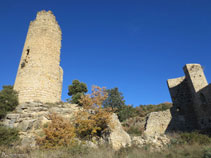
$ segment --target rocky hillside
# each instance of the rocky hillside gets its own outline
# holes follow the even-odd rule
[[[49,114],[56,113],[65,118],[69,120],[75,117],[78,111],[82,110],[82,108],[75,104],[66,103],[48,104],[44,104],[40,102],[33,102],[29,103],[20,104],[16,109],[16,110],[8,114],[3,121],[2,124],[13,128],[17,128],[21,131],[19,132],[21,140],[21,147],[27,147],[36,148],[36,137],[41,133],[42,129],[47,123],[51,122],[51,119],[49,118]],[[164,131],[157,132],[159,133],[148,134],[154,130],[150,127],[153,127],[154,122],[151,121],[156,117],[160,117],[163,113],[163,112],[150,113],[147,117],[138,117],[130,119],[123,123],[125,130],[127,125],[132,119],[132,123],[130,123],[134,128],[138,128],[142,129],[143,133],[138,136],[131,134],[129,135],[123,128],[116,115],[113,113],[109,126],[109,132],[102,138],[102,142],[109,144],[113,147],[113,149],[117,150],[123,147],[134,145],[140,147],[142,147],[147,144],[154,144],[154,148],[161,148],[165,145],[168,144],[169,140],[165,135],[161,135]],[[87,142],[88,145],[92,144],[91,146],[95,147],[100,142],[95,143],[91,142]]]

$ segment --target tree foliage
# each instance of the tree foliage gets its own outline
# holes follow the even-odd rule
[[[119,109],[123,106],[125,105],[125,101],[123,96],[121,92],[120,93],[117,87],[114,87],[116,88],[106,90],[108,94],[108,96],[106,100],[104,101],[103,106],[106,107],[111,107],[113,109]]]
[[[3,88],[0,92],[0,119],[4,118],[6,116],[7,112],[12,111],[15,109],[18,104],[18,97],[17,92],[13,90],[13,86],[7,85],[9,86],[3,86]]]
[[[120,108],[116,110],[117,116],[118,114],[119,119],[121,122],[126,120],[130,118],[138,116],[139,117],[144,117],[148,114],[152,112],[164,111],[165,110],[169,109],[173,106],[172,105],[171,103],[160,103],[162,104],[154,105],[151,104],[147,105],[139,105],[141,106],[134,107],[130,105],[125,105]]]
[[[121,105],[121,109],[120,107],[116,112],[120,121],[122,122],[127,119],[130,118],[135,117],[137,114],[137,112],[135,108],[131,105],[123,105],[122,107]]]
[[[70,101],[70,102],[74,104],[78,104],[81,105],[79,101],[81,97],[82,96],[88,91],[87,86],[86,84],[77,80],[73,80],[72,83],[73,84],[68,87],[68,95],[73,97],[72,98]]]
[[[17,141],[18,139],[19,141],[19,133],[18,135],[19,131],[18,130],[14,128],[10,128],[5,126],[0,125],[0,145],[5,145],[7,146]]]
[[[112,89],[109,89],[107,90],[108,94],[108,98],[104,101],[103,105],[106,109],[106,107],[111,107],[115,112],[117,114],[120,121],[123,121],[131,117],[134,117],[136,112],[136,111],[133,107],[129,105],[125,105],[125,101],[122,93],[120,92],[119,91],[117,87],[116,87]]]
[[[93,137],[98,138],[102,135],[102,133],[106,131],[110,120],[111,112],[109,108],[102,108],[102,105],[104,101],[107,97],[108,96],[106,91],[104,87],[102,88],[93,85],[92,90],[92,94],[88,94],[81,97],[80,102],[83,106],[84,110],[78,112],[75,118],[76,132],[78,137],[83,139],[87,139],[89,140],[93,138]]]

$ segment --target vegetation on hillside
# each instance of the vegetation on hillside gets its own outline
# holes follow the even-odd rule
[[[130,105],[126,105],[125,102],[124,98],[123,93],[119,92],[119,90],[116,86],[115,88],[109,89],[106,90],[108,94],[108,95],[107,99],[103,102],[103,107],[106,108],[112,108],[112,110],[116,113],[118,117],[121,122],[127,119],[135,116],[136,114],[134,113],[136,113],[134,108]]]
[[[7,85],[9,86],[3,86],[3,88],[0,92],[0,119],[4,118],[9,111],[13,111],[16,107],[18,105],[18,101],[17,92],[13,90],[13,86]]]
[[[2,125],[0,125],[0,146],[5,145],[3,146],[8,146],[14,143],[18,140],[19,140],[19,136],[18,132],[19,132],[17,129],[13,128],[6,127]]]
[[[122,93],[120,92],[119,91],[117,87],[111,89],[107,89],[106,91],[108,94],[108,95],[107,99],[103,102],[103,106],[106,108],[107,107],[111,107],[113,109],[119,109],[123,106],[125,105],[125,101]]]
[[[44,127],[43,130],[44,134],[42,137],[38,137],[37,140],[38,145],[39,145],[44,148],[54,148],[63,147],[72,146],[74,142],[73,139],[74,139],[76,135],[75,132],[75,128],[72,123],[68,120],[54,113],[48,116],[52,120],[48,125],[47,123],[47,127]]]
[[[140,135],[142,129],[134,127],[132,122],[127,122],[128,120],[138,122],[144,121],[144,117],[151,112],[162,111],[171,108],[172,104],[170,103],[164,103],[156,105],[141,105],[137,107],[134,107],[130,105],[125,105],[123,94],[116,88],[108,90],[95,86],[92,89],[92,94],[85,94],[87,91],[86,85],[82,84],[78,81],[73,84],[69,89],[69,93],[72,98],[75,94],[80,93],[80,97],[76,99],[78,101],[70,101],[79,104],[83,107],[76,115],[74,120],[70,121],[57,114],[53,114],[49,116],[52,121],[44,126],[42,135],[37,138],[37,143],[43,148],[31,150],[17,150],[9,149],[7,145],[13,145],[19,139],[17,130],[2,126],[0,126],[0,151],[6,155],[15,154],[22,154],[32,158],[39,157],[47,158],[48,157],[58,157],[65,158],[70,157],[77,158],[81,157],[92,158],[127,158],[146,158],[150,157],[155,158],[183,158],[187,157],[198,158],[211,158],[211,137],[198,132],[186,133],[177,133],[169,135],[172,142],[161,151],[154,151],[152,152],[150,144],[146,144],[142,149],[134,146],[124,148],[118,151],[115,151],[108,146],[101,146],[96,149],[90,148],[81,144],[77,143],[76,138],[80,138],[80,140],[96,140],[96,138],[100,138],[108,128],[110,122],[112,111],[116,112],[120,120],[127,124],[131,125],[131,127],[128,126],[127,132],[130,134]],[[18,103],[17,98],[17,93],[12,90],[12,86],[4,86],[2,91],[0,91],[0,95],[1,119],[5,116],[8,111],[14,110]]]
[[[3,86],[3,88],[0,92],[0,119],[3,119],[6,115],[9,112],[14,110],[18,104],[18,101],[17,92],[13,90],[13,86],[7,85],[8,86]],[[19,134],[18,130],[14,128],[10,128],[2,125],[0,125],[0,145],[8,146],[14,143],[18,140],[19,140]]]
[[[133,107],[132,105],[126,105],[125,102],[124,98],[123,93],[122,94],[116,86],[115,88],[109,89],[104,89],[107,93],[107,97],[102,103],[102,107],[100,108],[106,108],[104,109],[110,108],[116,113],[120,121],[122,122],[130,118],[137,117],[143,117],[147,115],[147,114],[151,112],[162,111],[171,108],[172,104],[170,103],[164,103],[156,105],[151,105],[153,104],[147,105],[141,105],[137,107]],[[84,99],[85,94],[88,90],[87,89],[87,85],[84,83],[77,80],[73,80],[72,85],[69,86],[68,89],[69,90],[68,95],[73,97],[70,100],[71,103],[74,103],[84,107],[83,103],[79,100],[82,98]]]
[[[110,108],[102,108],[102,104],[107,97],[107,93],[105,87],[101,88],[97,86],[93,86],[91,94],[82,95],[80,100],[79,101],[83,108],[76,113],[76,115],[71,122],[62,117],[56,114],[53,114],[49,116],[52,121],[46,125],[48,126],[43,128],[43,136],[37,138],[37,141],[40,146],[46,148],[58,148],[72,146],[76,143],[74,138],[76,137],[81,139],[82,140],[93,140],[93,138],[97,139],[101,137],[103,133],[107,130],[111,115],[111,111]]]
[[[152,112],[154,112],[163,111],[169,109],[173,106],[172,105],[171,103],[160,103],[162,104],[155,105],[149,104],[151,105],[139,105],[141,106],[134,107],[131,105],[124,105],[120,107],[122,108],[117,109],[116,112],[118,116],[120,121],[122,122],[131,118],[139,117],[143,117],[148,116],[146,115]]]
[[[103,107],[109,107],[113,109],[118,116],[119,120],[122,122],[130,118],[137,117],[144,117],[148,114],[152,112],[163,111],[168,109],[172,107],[172,104],[170,103],[163,103],[156,105],[151,105],[153,104],[147,105],[141,105],[137,107],[133,107],[132,105],[126,105],[125,102],[124,98],[123,93],[119,92],[119,90],[116,86],[115,88],[105,90],[108,92],[108,97],[103,103]]]
[[[80,101],[79,101],[84,94],[88,91],[87,86],[86,84],[77,80],[73,80],[72,83],[72,85],[69,85],[68,90],[68,95],[71,96],[71,99],[69,100],[71,103],[81,105]]]
[[[211,158],[211,144],[198,144],[198,142],[194,142],[190,144],[188,143],[177,144],[173,143],[168,145],[167,147],[162,150],[150,150],[152,149],[150,144],[144,146],[144,147],[140,148],[133,146],[128,147],[120,149],[119,151],[114,151],[111,147],[107,146],[101,146],[98,148],[91,148],[87,146],[79,145],[70,146],[57,149],[47,149],[49,150],[44,149],[24,150],[20,150],[1,146],[0,149],[1,153],[0,154],[4,153],[4,155],[8,155],[8,157],[12,157],[11,155],[18,157],[18,156],[22,157],[39,158],[37,157],[47,158],[51,157],[52,158],[70,158],[68,157],[75,158],[79,158],[83,157],[90,158]]]
[[[165,102],[167,103],[163,103],[156,105],[148,104],[150,105],[141,105],[138,107],[136,107],[137,112],[138,116],[139,116],[143,117],[152,112],[154,112],[163,111],[171,108],[172,107],[172,103]]]
[[[83,139],[87,139],[89,140],[93,138],[93,137],[98,138],[102,136],[103,132],[104,132],[108,129],[108,125],[110,120],[111,114],[111,109],[109,108],[103,108],[102,105],[108,96],[108,95],[105,88],[101,88],[97,86],[93,86],[92,89],[92,93],[90,94],[83,95],[80,100],[80,102],[85,110],[79,111],[76,116],[74,122],[76,126],[76,132],[78,137]]]

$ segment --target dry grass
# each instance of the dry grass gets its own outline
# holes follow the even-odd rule
[[[11,149],[1,148],[0,149],[3,152],[7,155],[11,157],[16,154],[17,158],[19,154],[20,156],[18,157],[25,158],[23,157],[36,158],[211,158],[211,145],[205,146],[195,144],[193,145],[189,145],[171,146],[168,148],[162,151],[156,152],[151,151],[150,148],[144,147],[146,148],[141,148],[131,147],[119,150],[118,152],[113,151],[110,147],[101,147],[97,149],[91,149],[86,147],[78,146],[73,147],[69,148],[62,148],[51,150],[18,150]],[[2,156],[1,152],[0,156]]]

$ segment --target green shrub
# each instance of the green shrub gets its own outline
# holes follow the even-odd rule
[[[151,104],[147,105],[141,105],[138,107],[136,107],[136,109],[138,116],[139,116],[143,117],[152,112],[154,112],[163,111],[171,108],[172,107],[172,103],[160,103],[162,104],[154,105]]]
[[[155,105],[149,104],[151,105],[141,105],[138,107],[134,107],[130,105],[123,105],[119,108],[116,108],[118,109],[114,112],[118,115],[119,120],[122,122],[130,118],[138,116],[140,117],[144,117],[148,114],[152,112],[154,112],[163,111],[171,108],[172,106],[172,104],[170,103],[160,103],[162,104]]]
[[[79,101],[84,94],[88,91],[87,86],[86,84],[77,80],[73,80],[72,83],[72,85],[69,85],[68,88],[68,95],[71,96],[71,99],[68,99],[68,101],[74,104],[76,104],[81,105]]]
[[[0,145],[10,145],[15,142],[19,139],[18,130],[14,128],[11,128],[0,125]]]
[[[204,153],[203,158],[211,158],[211,148],[209,147],[210,148],[206,148],[204,151]]]
[[[18,104],[18,99],[17,92],[13,90],[13,87],[11,86],[3,86],[3,88],[0,92],[0,119],[4,118],[6,116],[7,112],[12,111],[15,109]]]
[[[117,114],[120,121],[122,122],[126,120],[127,119],[137,116],[137,114],[136,109],[129,105],[123,105],[122,107],[118,109],[115,113]]]
[[[211,138],[208,136],[203,134],[197,133],[199,132],[194,132],[188,133],[184,132],[186,133],[181,133],[179,136],[178,141],[179,143],[177,144],[190,144],[188,145],[196,144],[203,145],[207,145],[211,143]]]

